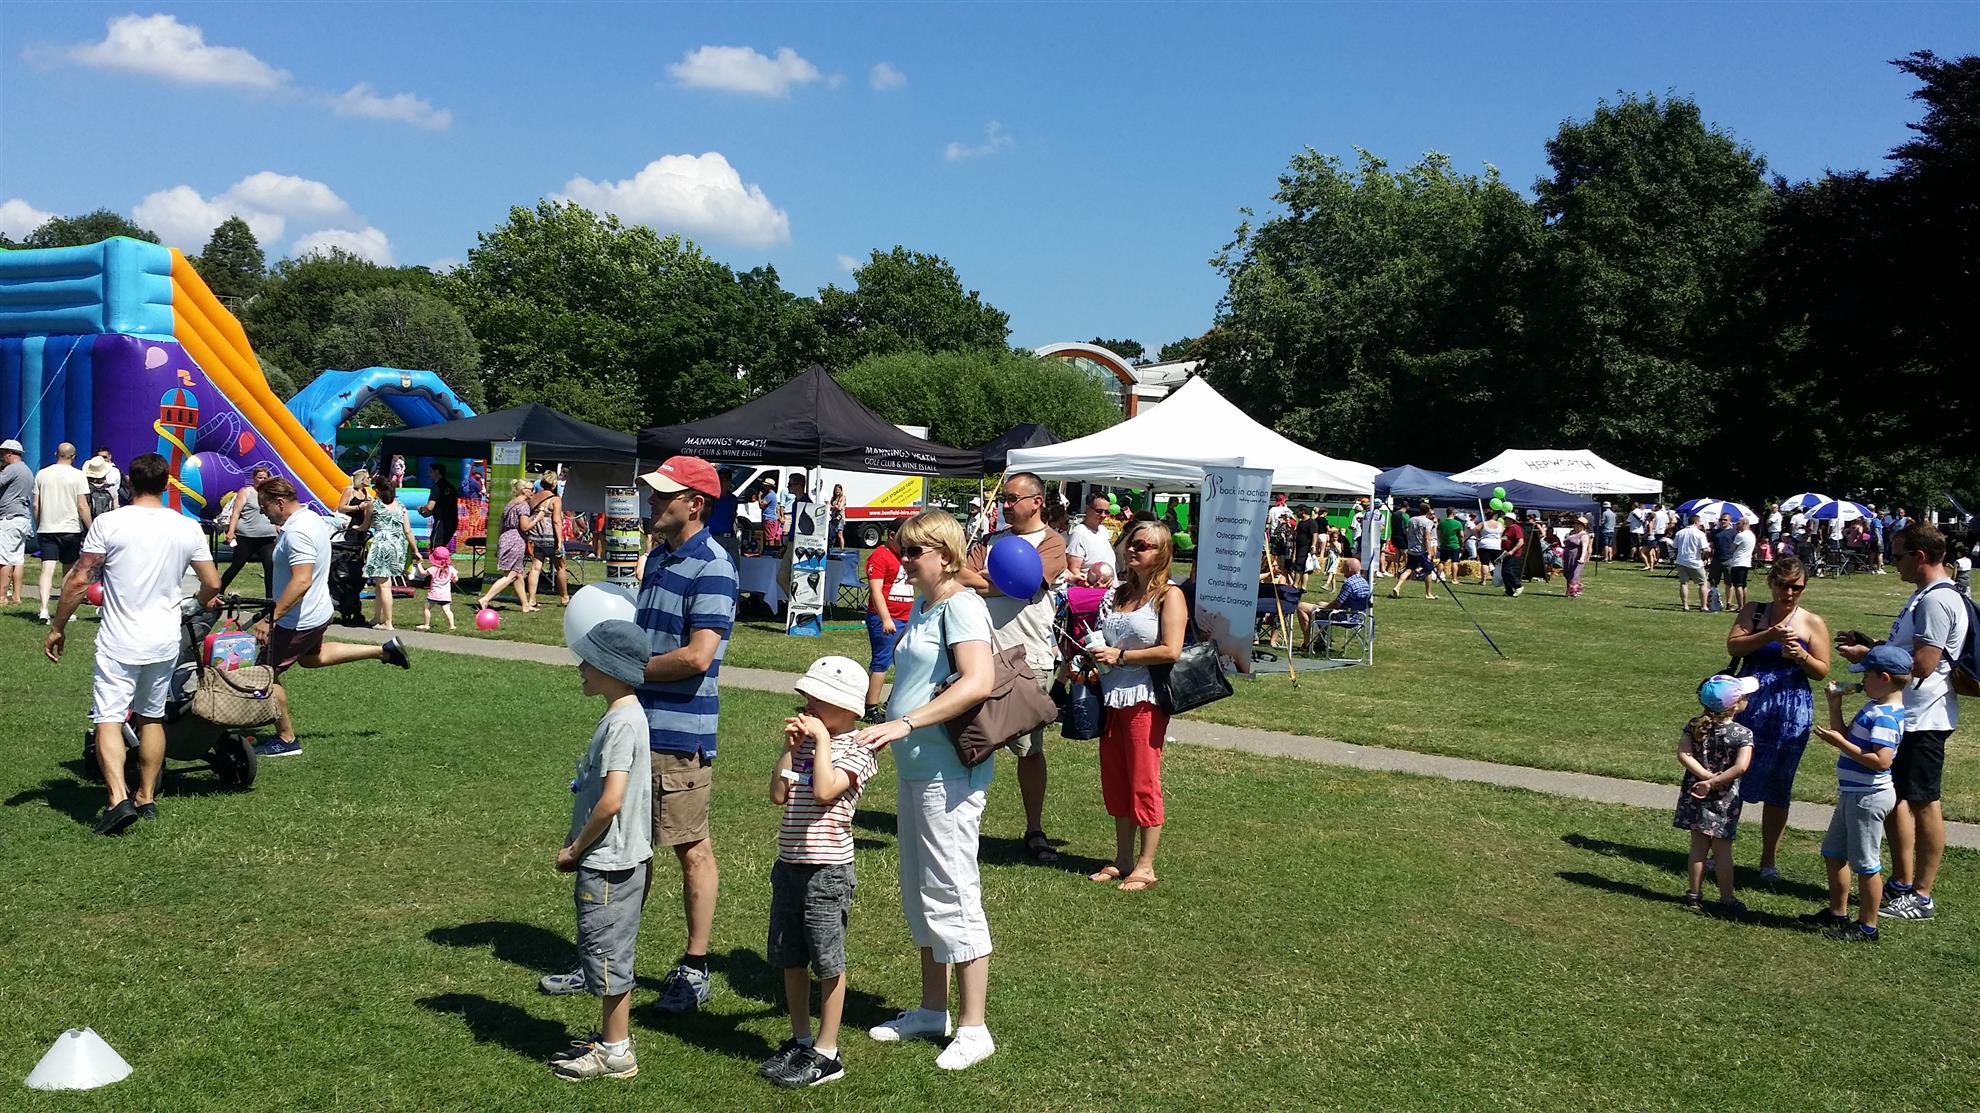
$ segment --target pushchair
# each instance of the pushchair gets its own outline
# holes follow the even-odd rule
[[[223,784],[245,788],[253,786],[257,772],[256,737],[251,730],[218,726],[191,713],[193,695],[198,691],[211,634],[226,620],[241,630],[249,629],[272,613],[273,600],[223,595],[218,612],[201,609],[195,599],[182,602],[181,639],[163,720],[166,739],[166,760],[154,791],[162,790],[166,775],[203,769],[212,771]],[[136,727],[127,719],[123,727],[123,739],[130,752],[124,765],[128,785],[135,790],[141,770],[135,754],[139,742]],[[96,753],[96,734],[93,723],[86,726],[82,758],[87,775],[100,780],[103,774]],[[257,651],[243,663],[256,663]]]
[[[363,574],[365,539],[333,542],[329,584],[330,596],[338,619],[345,624],[362,624],[365,620],[362,595],[366,584]]]

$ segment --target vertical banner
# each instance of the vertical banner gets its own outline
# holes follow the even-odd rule
[[[511,481],[525,479],[526,447],[522,441],[491,442],[487,487],[489,515],[494,521],[485,546],[480,570],[485,582],[491,582],[496,573],[495,564],[499,557],[499,517],[511,498]]]
[[[1248,672],[1254,631],[1266,513],[1270,503],[1272,472],[1266,469],[1207,466],[1201,500],[1202,521],[1196,535],[1196,623],[1217,645],[1220,653],[1231,657],[1241,670]]]
[[[822,633],[822,617],[829,600],[826,595],[829,567],[829,505],[824,502],[816,502],[807,497],[799,500],[793,505],[791,531],[785,542],[789,574],[789,598],[787,608],[787,633],[799,636],[817,636]]]
[[[635,571],[641,550],[641,519],[638,487],[611,486],[606,488],[606,532],[603,543],[606,577],[609,582],[635,588]]]

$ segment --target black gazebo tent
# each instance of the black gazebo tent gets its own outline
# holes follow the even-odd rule
[[[633,436],[584,422],[538,403],[532,403],[473,417],[390,433],[382,439],[382,451],[408,456],[484,458],[493,442],[518,441],[527,444],[531,459],[567,463],[634,464],[638,457]]]
[[[1002,473],[1007,468],[1009,452],[1018,449],[1040,447],[1060,443],[1060,439],[1047,424],[1026,422],[1016,425],[1004,433],[972,449],[982,456],[984,474]]]
[[[838,384],[824,368],[814,365],[781,387],[729,411],[697,421],[641,430],[636,440],[640,458],[656,462],[677,454],[696,455],[714,464],[791,465],[910,475],[983,476],[983,456],[976,451],[948,447],[908,434],[877,415]]]

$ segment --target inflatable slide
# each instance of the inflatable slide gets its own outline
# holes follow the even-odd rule
[[[120,236],[84,247],[0,251],[0,437],[18,437],[31,468],[49,464],[60,441],[75,443],[82,454],[107,446],[120,464],[148,450],[162,453],[173,467],[168,504],[190,516],[212,518],[223,495],[245,483],[248,471],[259,464],[292,481],[303,497],[320,507],[334,499],[348,479],[293,413],[271,392],[240,323],[219,302],[180,251]]]

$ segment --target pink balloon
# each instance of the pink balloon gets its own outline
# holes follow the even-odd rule
[[[102,583],[98,581],[89,584],[86,593],[88,603],[95,606],[102,606],[104,599],[104,588]]]
[[[499,627],[501,619],[500,613],[490,608],[484,608],[476,612],[475,623],[478,629],[485,631],[493,630]]]

